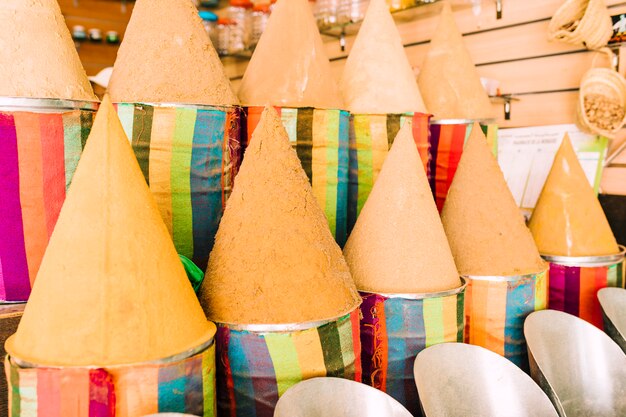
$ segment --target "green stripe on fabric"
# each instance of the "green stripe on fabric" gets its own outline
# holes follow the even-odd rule
[[[16,366],[12,366],[7,358],[5,361],[5,367],[9,367],[10,371],[10,381],[9,386],[11,401],[11,416],[21,416],[21,406],[20,385],[19,374]]]
[[[464,342],[465,316],[465,290],[463,292],[457,295],[457,306],[456,315],[457,323],[462,323],[457,330],[457,342]]]
[[[204,370],[208,369],[208,372],[202,372],[203,391],[204,407],[203,406],[204,413],[203,417],[215,417],[216,407],[216,377],[215,354],[215,344],[202,356],[202,369]]]
[[[341,342],[336,322],[333,322],[326,325],[319,327],[318,330],[323,353],[327,376],[344,378],[343,360],[341,356],[342,355]]]
[[[140,167],[148,185],[149,185],[149,172],[150,146],[154,107],[150,106],[135,106],[135,111],[133,117],[132,146]]]
[[[618,268],[619,264],[615,264],[617,265],[612,265],[607,268],[607,286],[610,287],[614,287],[618,286]]]
[[[423,311],[426,341],[425,345],[426,347],[445,342],[445,333],[443,313],[443,297],[437,297],[435,298],[427,298],[423,300]]]
[[[83,150],[84,148],[92,128],[93,123],[94,113],[89,111],[82,111],[80,116],[81,136],[81,146]]]
[[[172,221],[172,230],[174,243],[179,253],[189,258],[193,258],[193,218],[191,202],[191,194],[190,171],[192,157],[193,141],[197,111],[193,109],[177,108],[174,135],[172,142],[171,181]]]
[[[303,168],[310,182],[312,182],[312,156],[313,134],[313,119],[314,109],[310,108],[303,108],[298,110],[297,119],[297,141],[296,148],[297,154],[301,162]]]
[[[388,114],[387,117],[387,137],[389,149],[390,149],[393,142],[395,138],[401,127],[401,121],[402,115],[396,114]]]
[[[364,117],[355,118],[354,125],[356,139],[358,176],[357,218],[370,193],[373,186],[373,166],[372,143],[370,127],[370,117],[362,116]]]
[[[337,193],[338,189],[339,141],[339,132],[340,112],[335,110],[317,110],[318,111],[327,111],[327,126],[321,128],[326,128],[326,198],[324,211],[328,220],[332,235],[335,236],[337,228],[337,203],[338,197]]]
[[[299,363],[297,351],[292,339],[291,334],[287,333],[267,333],[264,337],[273,365],[277,382],[278,394],[280,396],[289,388],[302,380],[302,371]]]
[[[135,106],[134,104],[126,103],[121,103],[117,105],[117,112],[123,128],[126,134],[128,139],[132,142],[133,127]]]
[[[344,377],[351,379],[354,377],[355,371],[355,361],[356,361],[354,348],[354,344],[352,332],[352,323],[349,316],[339,319],[337,326],[340,341],[344,371]]]
[[[298,108],[281,108],[281,119],[290,139],[290,143],[294,146],[297,144],[298,130],[297,124]]]
[[[64,154],[65,176],[65,181],[66,191],[69,187],[82,152],[82,126],[80,122],[81,118],[81,111],[76,111],[63,115],[64,137]]]

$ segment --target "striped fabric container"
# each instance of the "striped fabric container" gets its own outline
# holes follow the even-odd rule
[[[378,294],[361,292],[363,300],[361,307],[361,333],[363,382],[390,395],[400,402],[414,415],[420,415],[420,405],[414,379],[413,366],[417,354],[427,347],[444,342],[463,342],[465,284],[458,289],[428,294]]]
[[[339,245],[343,247],[347,239],[348,170],[349,162],[349,113],[341,110],[329,110],[309,108],[276,108],[281,117],[292,144],[312,185],[313,192],[318,202],[326,215],[332,233]],[[242,142],[248,143],[259,121],[264,107],[249,107],[244,109],[246,116],[246,122],[242,131]]]
[[[97,103],[42,99],[0,98],[0,302],[23,302],[27,300],[50,237],[55,225],[79,159],[91,129]]]
[[[131,142],[140,166],[174,242],[177,251],[205,270],[216,232],[227,200],[231,192],[235,176],[241,163],[242,151],[239,140],[240,108],[166,104],[158,105],[118,103],[117,111],[125,131]]]
[[[445,202],[451,184],[457,169],[465,143],[471,133],[474,121],[470,120],[431,120],[430,131],[430,154],[428,172],[429,181],[434,194],[438,209],[441,211]],[[497,155],[497,125],[490,123],[492,121],[479,121],[494,154]]]
[[[389,150],[398,132],[407,120],[413,120],[413,136],[427,173],[429,156],[429,123],[430,115],[419,113],[408,113],[406,114],[386,114],[381,115],[361,114],[351,115],[350,120],[349,153],[349,183],[348,206],[348,235],[354,226],[362,208],[369,195]]]
[[[359,309],[336,320],[295,325],[249,326],[231,326],[218,323],[217,342],[217,399],[219,415],[235,417],[272,417],[278,399],[288,388],[305,379],[328,376],[344,378],[361,382],[361,350],[359,336]]]
[[[601,288],[614,287],[624,288],[624,266],[626,249],[622,245],[620,254],[611,256],[589,257],[569,257],[543,256],[544,259],[550,263],[549,276],[549,308],[565,312],[581,318],[602,329],[604,328],[602,310],[597,297],[597,293]]]
[[[161,361],[142,364],[104,368],[71,367],[59,368],[20,366],[14,358],[5,358],[5,365],[9,389],[9,417],[135,417],[158,412],[176,412],[205,417],[216,417],[215,376],[215,346],[212,340],[194,351]]]
[[[547,292],[548,288],[547,271],[543,271],[538,273],[518,276],[503,276],[499,277],[479,276],[466,276],[468,283],[465,298],[465,313],[466,317],[465,342],[486,348],[507,358],[524,370],[528,370],[528,358],[525,338],[523,332],[524,319],[532,312],[545,309],[547,305]]]

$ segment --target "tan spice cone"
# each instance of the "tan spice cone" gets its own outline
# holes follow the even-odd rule
[[[107,366],[156,360],[182,353],[209,340],[215,334],[215,326],[207,321],[190,284],[114,109],[106,96],[97,116],[42,263],[31,295],[17,331],[6,343],[6,350],[16,358],[39,365],[80,366]]]
[[[411,123],[406,123],[397,136],[368,199],[344,248],[344,253],[357,287],[361,291],[380,293],[428,293],[458,288],[461,284],[444,230],[417,150],[413,141]]]
[[[589,183],[575,153],[567,133],[556,155],[551,169],[530,221],[529,226],[541,254],[559,256],[596,256],[617,254],[620,250],[606,217],[593,189]]]
[[[237,105],[238,100],[226,75],[222,63],[203,26],[197,10],[191,0],[137,0],[115,63],[108,90],[113,102],[177,103],[213,105]]]
[[[81,63],[73,41],[56,0],[1,0],[0,5],[0,20],[2,27],[0,34],[0,96],[13,97],[44,98],[97,101]]]
[[[500,169],[487,144],[486,139],[479,125],[475,124],[466,145],[442,212],[442,220],[457,267],[461,275],[494,276],[508,276],[535,273],[546,269],[545,263],[541,260],[537,248],[502,174]]]
[[[311,107],[325,109],[343,109],[344,105],[339,89],[333,77],[331,69],[319,31],[307,0],[279,0],[276,4],[263,34],[246,69],[238,94],[243,106],[264,106],[268,104],[284,107]]]
[[[325,216],[314,198],[310,184],[277,113],[273,108],[266,108],[253,135],[219,228],[200,295],[201,302],[209,319],[217,322],[244,324],[276,324],[297,323],[335,318],[354,310],[361,302],[343,256],[330,232]]]

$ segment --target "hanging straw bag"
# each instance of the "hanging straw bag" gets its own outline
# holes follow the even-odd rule
[[[610,68],[595,68],[595,62],[597,54],[592,63],[592,68],[585,73],[581,81],[579,97],[577,108],[577,125],[582,130],[594,134],[611,138],[621,129],[626,121],[626,80],[613,67],[613,55],[610,49],[604,47],[600,52],[609,56]]]
[[[578,45],[582,43],[589,49],[597,49],[606,45],[613,34],[612,20],[608,10],[603,0],[567,0],[557,11],[551,20],[549,27],[549,39],[556,40]]]

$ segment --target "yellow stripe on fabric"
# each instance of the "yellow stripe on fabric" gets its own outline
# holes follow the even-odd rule
[[[340,111],[336,110],[316,110],[316,112],[322,112],[326,114],[325,120],[326,122],[325,128],[326,142],[326,170],[325,205],[323,205],[331,230],[333,236],[336,236],[338,198],[337,194],[338,190],[339,145]]]
[[[320,207],[325,208],[327,199],[326,184],[327,186],[327,155],[326,151],[327,141],[327,132],[326,128],[328,121],[328,112],[321,110],[314,110],[313,115],[312,130],[312,148],[311,152],[312,156],[312,187],[314,195]],[[330,227],[334,234],[335,226],[333,222]]]
[[[485,326],[486,332],[486,338],[484,347],[494,352],[504,356],[505,352],[505,339],[506,309],[508,286],[508,282],[490,282],[487,291],[487,313]]]
[[[482,346],[486,346],[486,326],[488,310],[487,293],[488,281],[476,280],[470,281],[471,289],[471,295],[469,304],[466,299],[466,307],[469,325],[469,343],[475,345]]]
[[[152,134],[150,143],[149,180],[150,188],[159,208],[159,210],[171,236],[173,236],[172,201],[171,184],[172,146],[176,123],[176,108],[155,107],[153,114]]]
[[[176,108],[176,122],[173,143],[173,151],[171,163],[172,210],[173,238],[178,253],[192,259],[194,254],[193,241],[193,216],[191,202],[191,184],[190,173],[195,125],[197,113],[196,109]]]
[[[362,115],[354,119],[354,127],[356,135],[357,162],[358,172],[358,183],[357,210],[357,216],[358,216],[366,200],[369,195],[373,185],[372,160],[372,148],[369,116]]]
[[[292,339],[292,335],[288,333],[269,333],[264,336],[273,365],[277,382],[278,394],[280,396],[289,388],[302,380],[302,374],[297,351]]]
[[[535,311],[543,310],[547,308],[548,302],[548,298],[547,271],[537,275],[535,283]]]
[[[389,149],[389,144],[387,130],[387,115],[370,115],[370,124],[372,160],[372,184],[375,184],[377,178],[388,153]]]
[[[315,377],[321,377],[326,376],[326,368],[319,334],[316,329],[298,332],[292,334],[292,341],[296,349],[303,379],[309,379]]]
[[[349,316],[348,317],[341,319],[337,322],[337,329],[339,334],[344,370],[346,376],[354,374],[355,366],[355,361],[354,342],[352,332],[352,322]]]
[[[428,298],[423,300],[423,311],[426,340],[425,345],[427,347],[444,342],[445,340],[444,336],[443,315],[443,305],[442,298]]]
[[[443,323],[444,341],[446,342],[457,341],[458,328],[459,324],[457,321],[457,300],[458,296],[449,296],[442,298],[443,318]],[[461,314],[460,317],[464,317]]]
[[[202,367],[203,371],[202,373],[203,385],[204,407],[204,417],[216,417],[216,378],[215,355],[215,343],[203,354],[202,361]]]
[[[135,415],[154,414],[159,412],[158,407],[158,389],[159,367],[141,366],[136,367],[123,367],[118,370],[113,366],[109,371],[114,378],[115,382],[116,400],[116,415],[129,416]]]
[[[498,154],[498,126],[494,124],[491,124],[487,126],[487,135],[486,133],[487,142],[489,146],[492,151],[493,155],[497,158]]]
[[[19,383],[20,405],[20,417],[33,417],[38,416],[37,382],[37,369],[27,369],[19,371]]]

